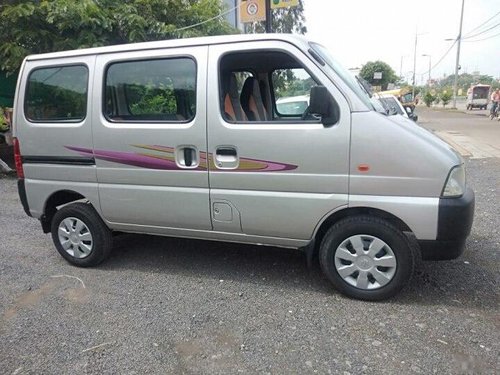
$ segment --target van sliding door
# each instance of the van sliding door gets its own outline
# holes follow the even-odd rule
[[[208,174],[206,156],[206,64],[208,47],[195,47],[131,52],[101,55],[97,57],[94,82],[93,149],[73,148],[74,153],[93,155],[96,160],[99,192],[103,216],[112,228],[163,234],[176,234],[175,230],[212,230],[209,208]]]

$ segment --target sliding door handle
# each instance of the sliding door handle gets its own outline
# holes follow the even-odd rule
[[[198,150],[193,146],[180,146],[176,148],[175,158],[176,156],[176,162],[178,166],[184,169],[193,169],[198,167],[199,163]]]

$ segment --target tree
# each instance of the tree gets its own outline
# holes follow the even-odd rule
[[[290,33],[305,34],[307,30],[305,23],[303,0],[299,0],[298,7],[280,8],[272,10],[272,31],[276,33]],[[265,22],[254,22],[254,23],[246,25],[246,33],[261,33],[265,32]]]
[[[443,105],[444,108],[450,101],[452,97],[451,93],[447,91],[443,91],[445,92],[441,93],[440,98]]]
[[[48,0],[12,0],[0,6],[0,70],[14,72],[18,70],[25,55],[98,46],[196,36],[237,33],[222,17],[215,17],[223,11],[222,3],[218,0]],[[212,20],[194,27],[187,27],[211,19]]]
[[[485,84],[492,85],[495,81],[492,76],[487,75],[462,73],[458,77],[458,89],[462,89],[464,96],[470,86],[476,84]],[[438,86],[443,89],[447,87],[453,87],[454,85],[455,75],[450,75],[445,78],[439,81]]]
[[[360,76],[374,86],[382,86],[382,90],[386,90],[389,83],[394,83],[398,82],[399,78],[391,67],[386,63],[382,61],[378,60],[373,62],[367,62],[362,68],[359,74]],[[373,74],[377,72],[382,72],[382,79],[375,79]]]
[[[430,107],[432,103],[436,100],[436,98],[432,93],[428,91],[425,95],[424,94],[423,100],[427,107]]]

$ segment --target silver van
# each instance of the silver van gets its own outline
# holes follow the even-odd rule
[[[309,261],[317,255],[323,271],[337,289],[348,296],[375,301],[393,296],[408,282],[418,259],[452,259],[460,256],[473,221],[474,193],[467,187],[463,161],[448,145],[407,119],[377,113],[359,83],[334,60],[325,48],[302,37],[270,34],[214,37],[152,42],[28,56],[22,66],[16,91],[14,118],[15,154],[20,199],[27,214],[40,220],[45,233],[51,232],[57,251],[75,266],[95,266],[109,255],[114,234],[127,232],[286,247],[304,250]],[[278,111],[277,100],[301,95],[309,95],[309,105],[301,114]]]

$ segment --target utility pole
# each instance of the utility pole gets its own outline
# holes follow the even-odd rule
[[[425,54],[421,55],[424,57],[428,57],[429,58],[429,62],[428,79],[428,85],[430,89],[431,83],[431,55]]]
[[[454,85],[453,104],[452,108],[456,110],[456,102],[458,90],[458,76],[459,66],[460,50],[462,35],[462,28],[464,9],[464,4],[465,0],[462,0],[461,15],[460,20],[459,33],[457,39],[458,44],[457,45],[457,53],[456,57],[455,74]]]
[[[404,76],[403,75],[403,60],[404,56],[401,56],[400,71],[400,77]]]
[[[414,54],[414,64],[413,69],[412,88],[412,100],[415,100],[415,85],[416,63],[417,42],[418,32],[417,34],[417,29],[416,27],[415,35]]]
[[[271,0],[265,0],[265,6],[266,20],[265,25],[266,33],[272,33],[272,19],[271,4]]]

